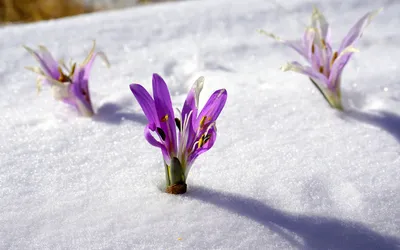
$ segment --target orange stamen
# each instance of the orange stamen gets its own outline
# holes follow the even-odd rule
[[[338,57],[338,52],[334,52],[333,56],[332,57],[330,65],[332,66],[334,62]]]
[[[326,43],[324,39],[321,39],[321,43],[322,43],[324,49],[326,49]]]
[[[168,121],[168,120],[169,117],[167,113],[164,117],[162,117],[161,121],[164,122]]]

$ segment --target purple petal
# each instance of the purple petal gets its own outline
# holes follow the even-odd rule
[[[345,48],[339,55],[332,65],[330,74],[329,78],[330,86],[331,89],[335,89],[341,86],[338,85],[340,78],[341,74],[345,65],[347,64],[353,53],[358,51],[356,49],[350,46],[350,47]]]
[[[219,90],[215,91],[210,97],[200,113],[196,122],[196,128],[198,127],[200,130],[205,129],[211,124],[215,122],[222,110],[226,102],[227,98],[227,92],[224,88]]]
[[[193,153],[189,155],[188,161],[188,165],[192,165],[194,161],[198,156],[212,148],[216,140],[216,129],[217,128],[213,127],[208,131],[208,133],[210,136],[209,140],[200,147],[201,148],[197,147],[196,148]]]
[[[195,118],[190,120],[195,120],[197,116],[199,101],[199,96],[203,88],[204,82],[204,77],[199,77],[195,82],[190,90],[183,106],[182,113],[182,121],[183,123],[190,111],[191,113],[192,111],[191,118]]]
[[[308,58],[307,52],[304,47],[303,41],[299,40],[288,40],[286,41],[282,41],[282,43],[293,49],[301,55],[306,59],[308,60],[309,56]]]
[[[153,74],[153,79],[152,83],[153,87],[153,94],[155,105],[156,110],[158,117],[158,121],[160,121],[160,125],[161,129],[165,132],[166,136],[165,142],[169,151],[170,152],[177,152],[176,145],[176,137],[175,120],[170,94],[166,84],[164,80],[157,74]]]
[[[132,84],[131,83],[130,88],[132,92],[142,109],[150,124],[158,124],[158,119],[154,101],[153,99],[144,87],[138,84]]]
[[[88,81],[85,77],[85,68],[81,67],[80,67],[75,71],[71,86],[73,94],[76,98],[76,105],[79,111],[82,115],[89,116],[93,115],[93,109],[91,101],[90,94],[88,86]]]
[[[322,43],[322,40],[324,40],[323,44],[324,43],[329,43],[330,35],[330,29],[329,25],[324,16],[318,9],[314,7],[312,15],[312,27],[316,29],[318,31],[315,38],[319,40],[318,43]]]
[[[308,76],[312,78],[317,79],[321,82],[325,84],[327,86],[329,85],[328,80],[326,76],[322,74],[310,67],[304,66],[303,66],[297,62],[292,62],[287,64],[281,68],[284,71],[292,71],[300,73]]]
[[[263,30],[259,30],[260,33],[270,37],[279,42],[280,42],[293,49],[301,55],[307,59],[308,59],[304,49],[303,41],[299,40],[285,40],[279,37],[272,33],[267,32]]]
[[[195,92],[192,87],[192,89],[189,92],[183,106],[181,114],[181,122],[184,122],[189,113],[192,111],[192,112],[192,116],[194,115],[196,117],[197,114],[194,114],[193,113],[197,113],[197,109],[195,101]]]
[[[357,41],[362,35],[364,30],[370,23],[374,16],[378,14],[382,9],[377,10],[369,12],[362,17],[350,30],[343,40],[341,44],[340,48],[338,52],[340,53],[346,48],[350,46],[355,44]]]
[[[39,46],[39,50],[38,52],[28,47],[25,47],[35,58],[39,63],[42,69],[47,75],[56,80],[58,80],[60,76],[59,67],[59,65],[55,60],[47,49],[43,46]]]
[[[90,71],[96,57],[99,56],[100,56],[101,60],[102,58],[103,60],[107,66],[108,67],[109,67],[109,63],[107,58],[103,52],[94,52],[96,53],[91,52],[88,56],[88,57],[85,61],[83,66],[85,67],[85,78],[89,78]]]
[[[199,96],[202,90],[204,83],[204,77],[199,77],[195,82],[190,90],[183,106],[181,117],[181,129],[182,133],[179,133],[179,152],[187,151],[187,149],[192,149],[196,138],[196,132],[194,128],[197,116],[198,110]]]
[[[155,131],[151,129],[150,128],[149,124],[145,127],[144,131],[144,135],[146,140],[153,146],[160,148],[162,152],[164,159],[165,160],[169,161],[170,158],[166,148],[164,144],[159,141],[156,140],[151,133],[151,131]]]
[[[304,53],[304,57],[310,62],[312,61],[312,48],[315,36],[315,30],[310,28],[305,31],[303,38],[304,50],[303,48]]]

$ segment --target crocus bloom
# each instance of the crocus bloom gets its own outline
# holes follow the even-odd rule
[[[89,91],[88,80],[91,68],[95,58],[97,55],[101,56],[108,66],[108,62],[106,56],[101,52],[95,52],[95,42],[90,52],[90,53],[81,65],[74,63],[67,67],[63,61],[57,62],[49,52],[46,47],[42,46],[36,51],[28,47],[25,47],[35,58],[39,62],[40,66],[38,67],[28,67],[26,68],[38,74],[39,74],[37,85],[39,91],[42,83],[50,85],[52,89],[53,95],[56,100],[60,100],[75,107],[82,116],[92,116],[94,113]]]
[[[144,134],[147,141],[152,145],[160,148],[163,156],[165,166],[167,191],[169,193],[178,194],[186,192],[186,181],[190,168],[197,157],[201,154],[209,150],[214,144],[217,135],[216,120],[224,107],[227,97],[227,91],[223,89],[218,90],[213,93],[201,111],[199,113],[199,96],[203,86],[204,78],[200,77],[194,84],[187,96],[182,109],[178,116],[174,115],[170,94],[166,84],[162,78],[157,74],[153,74],[152,84],[153,92],[153,98],[140,84],[131,84],[130,88],[141,107],[148,120],[148,124],[144,130]]]
[[[323,15],[318,9],[314,8],[311,19],[311,26],[307,28],[302,39],[296,40],[284,40],[272,34],[261,30],[261,32],[281,42],[290,47],[303,56],[310,66],[304,66],[295,61],[287,64],[281,68],[284,71],[294,71],[309,76],[311,80],[324,96],[332,107],[342,110],[341,95],[340,89],[341,81],[341,76],[344,66],[347,64],[353,53],[358,51],[354,45],[362,35],[364,30],[369,24],[374,16],[379,13],[381,9],[367,13],[353,26],[342,41],[338,51],[333,51],[330,40],[330,28],[328,23]]]

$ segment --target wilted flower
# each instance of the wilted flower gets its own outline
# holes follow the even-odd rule
[[[153,74],[152,84],[154,100],[147,91],[140,84],[131,84],[130,88],[141,107],[149,122],[144,131],[145,139],[152,145],[161,149],[165,165],[167,193],[180,194],[186,192],[186,182],[190,168],[197,157],[201,154],[209,150],[214,144],[217,134],[216,121],[225,104],[227,97],[227,91],[223,89],[218,90],[213,93],[203,108],[199,113],[199,96],[203,86],[204,78],[200,77],[194,84],[192,88],[189,92],[183,106],[182,110],[177,117],[174,114],[170,94],[166,84],[162,78],[157,74]],[[154,138],[155,134],[158,139]]]
[[[90,52],[90,53],[81,65],[74,63],[67,67],[63,61],[57,62],[49,52],[46,47],[42,46],[36,51],[28,47],[24,46],[35,58],[39,62],[40,66],[36,67],[28,67],[26,68],[38,74],[37,85],[39,91],[42,84],[47,84],[51,86],[54,98],[57,100],[61,100],[75,107],[82,116],[92,116],[94,113],[88,85],[88,80],[91,68],[95,58],[97,55],[101,56],[108,66],[108,61],[103,52],[95,52],[95,42]]]
[[[367,13],[353,26],[343,40],[337,52],[332,50],[330,39],[330,28],[328,23],[323,15],[318,9],[314,8],[311,19],[311,27],[307,28],[302,39],[296,40],[284,40],[272,34],[261,30],[260,32],[269,36],[281,42],[295,50],[300,54],[309,62],[310,66],[304,66],[295,61],[287,64],[281,68],[284,71],[294,71],[309,76],[314,85],[318,88],[332,107],[341,110],[343,109],[340,90],[341,80],[341,76],[344,66],[347,64],[353,53],[359,51],[353,46],[363,34],[363,30],[368,26],[374,16],[379,13],[381,9]]]

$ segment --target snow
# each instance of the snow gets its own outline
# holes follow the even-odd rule
[[[399,50],[400,36],[398,32],[400,3],[396,1],[343,1],[333,0],[321,1],[318,5],[332,25],[335,46],[355,22],[368,11],[384,6],[384,11],[375,18],[358,44],[360,51],[346,68],[343,78],[343,91],[347,112],[341,113],[330,108],[306,77],[278,70],[286,61],[299,60],[301,56],[255,31],[261,28],[287,38],[300,37],[312,11],[312,2],[296,0],[281,5],[261,0],[236,1],[226,0],[205,0],[170,3],[97,13],[38,23],[6,26],[0,29],[0,80],[2,88],[0,96],[0,249],[400,249],[400,91]],[[143,129],[147,121],[127,85],[136,82],[151,90],[151,75],[154,71],[162,75],[169,85],[175,107],[181,107],[186,93],[196,78],[202,75],[206,78],[201,104],[216,88],[227,88],[228,102],[218,121],[218,138],[213,148],[197,160],[189,175],[187,194],[180,196],[169,195],[163,192],[164,178],[161,153],[143,139]],[[91,92],[97,115],[92,119],[77,116],[74,110],[52,99],[49,88],[37,95],[35,87],[35,75],[23,67],[37,65],[33,58],[22,48],[23,44],[33,47],[42,43],[59,58],[63,57],[82,62],[91,46],[91,39],[96,39],[98,48],[107,54],[112,66],[108,69],[97,61],[90,77]]]

